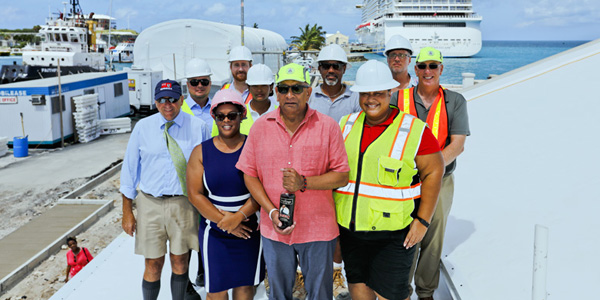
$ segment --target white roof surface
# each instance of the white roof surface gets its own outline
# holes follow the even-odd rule
[[[123,233],[113,241],[96,257],[92,261],[50,298],[50,300],[78,300],[83,299],[94,300],[117,299],[142,299],[141,285],[144,268],[144,257],[134,254],[134,239]],[[166,259],[161,278],[161,290],[158,300],[166,300],[171,299],[169,281],[170,283],[171,269],[169,259]],[[451,299],[443,278],[439,288],[434,297],[439,300],[447,300]],[[197,271],[197,255],[195,251],[191,258],[189,274],[193,279]],[[268,299],[262,282],[257,289],[254,300],[264,300]],[[206,293],[204,288],[196,288],[202,299],[206,299]],[[413,294],[410,300],[418,300],[417,296]],[[229,293],[231,300],[231,289]]]
[[[93,19],[99,19],[97,20],[104,19],[116,20],[115,18],[107,15],[101,14],[94,14]]]
[[[600,130],[600,98],[597,89],[600,82],[597,73],[600,68],[600,39],[497,77],[462,91],[468,101],[471,135],[467,140],[465,150],[458,160],[454,202],[447,228],[444,261],[463,300],[478,299],[531,299],[535,225],[540,224],[549,228],[547,287],[548,299],[597,299],[600,292],[600,262],[597,257],[600,246],[600,197],[597,189],[600,185],[600,142],[598,138]]]

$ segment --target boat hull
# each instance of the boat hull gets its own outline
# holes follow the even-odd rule
[[[57,77],[57,67],[37,66],[13,64],[15,65],[3,65],[0,71],[0,83],[2,84],[46,78]],[[102,71],[88,66],[61,66],[61,76],[91,72],[97,72]]]

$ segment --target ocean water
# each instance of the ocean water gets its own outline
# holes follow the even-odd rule
[[[493,74],[500,75],[526,65],[586,43],[588,41],[483,41],[482,49],[477,55],[467,58],[445,58],[443,74],[440,79],[442,83],[451,84],[462,84],[462,73],[468,72],[475,74],[475,79],[487,79],[489,75]],[[351,68],[347,70],[343,80],[354,80],[356,73],[362,62],[353,62]],[[374,59],[386,62],[386,57],[375,54],[366,54],[365,59]],[[415,57],[409,67],[409,73],[414,76],[414,65]]]
[[[489,75],[494,74],[499,75],[542,59],[559,53],[585,43],[588,41],[483,41],[482,50],[475,56],[468,58],[448,58],[444,59],[444,70],[441,78],[441,82],[447,84],[462,84],[462,73],[468,72],[476,75],[475,79],[487,79]],[[344,81],[354,81],[357,69],[365,62],[353,62],[344,75]],[[14,57],[0,57],[0,65],[7,64],[11,64],[15,61],[21,64],[22,58],[17,56]],[[365,59],[374,59],[386,62],[385,57],[377,54],[365,54]],[[115,69],[120,70],[131,65],[123,63],[121,64],[115,63]],[[408,72],[414,75],[414,57]]]

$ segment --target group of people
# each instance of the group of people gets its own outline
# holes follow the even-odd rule
[[[232,48],[229,59],[233,80],[210,98],[212,69],[203,59],[191,59],[186,66],[186,80],[189,96],[184,100],[178,81],[163,80],[154,88],[158,113],[138,121],[131,135],[122,166],[120,190],[123,196],[123,230],[135,238],[135,253],[146,257],[141,291],[145,299],[156,299],[160,289],[160,274],[168,251],[172,268],[170,284],[173,299],[192,299],[193,288],[188,272],[191,250],[198,251],[200,265],[195,284],[204,285],[208,299],[227,299],[228,291],[232,290],[233,299],[253,299],[257,285],[268,275],[269,299],[407,299],[412,293],[413,273],[418,299],[431,299],[439,281],[439,269],[445,226],[453,195],[453,171],[469,130],[465,99],[460,94],[442,88],[438,82],[444,68],[442,53],[430,47],[421,49],[416,57],[415,79],[407,73],[413,51],[409,42],[401,36],[394,36],[386,45],[387,64],[373,60],[365,62],[357,71],[355,84],[350,88],[342,81],[348,62],[346,54],[338,45],[325,46],[320,52],[317,61],[323,83],[312,88],[309,71],[294,63],[283,66],[275,74],[264,64],[252,64],[252,52],[244,46]],[[279,216],[282,201],[286,201],[285,216]],[[132,213],[135,198],[137,214]]]

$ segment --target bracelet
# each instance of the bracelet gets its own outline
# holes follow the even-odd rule
[[[416,216],[416,219],[423,225],[427,228],[430,226],[430,225],[431,224],[422,218],[418,216]]]
[[[271,209],[269,213],[269,217],[271,220],[272,222],[272,216],[271,216],[273,211],[276,211],[277,209],[278,208],[275,208]]]
[[[301,175],[303,179],[303,186],[300,190],[300,192],[305,192],[307,187],[307,180],[305,176],[303,175]]]
[[[244,215],[245,219],[248,219],[247,215],[240,209],[238,212],[242,213]]]

